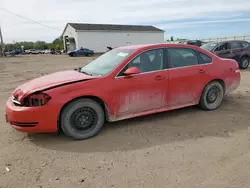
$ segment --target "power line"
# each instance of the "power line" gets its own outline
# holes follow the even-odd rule
[[[0,6],[0,10],[2,10],[16,16],[31,22],[45,27],[52,29],[59,30],[59,29],[52,27],[49,26],[36,21],[30,19],[21,15],[14,13],[11,11],[4,8],[1,8]]]

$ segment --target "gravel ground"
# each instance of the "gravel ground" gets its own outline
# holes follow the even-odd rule
[[[249,188],[250,182],[250,122],[250,69],[242,71],[242,82],[238,90],[226,96],[220,108],[215,111],[207,112],[191,107],[164,113],[107,124],[98,136],[84,141],[73,141],[62,134],[44,134],[28,135],[12,129],[4,120],[4,105],[14,88],[32,78],[56,71],[70,69],[81,66],[88,62],[93,58],[72,58],[61,55],[29,55],[18,57],[0,59],[0,79],[1,83],[0,92],[1,115],[0,122],[0,188],[53,188],[86,187],[101,188],[119,188],[128,187],[159,188],[163,187],[174,188]]]

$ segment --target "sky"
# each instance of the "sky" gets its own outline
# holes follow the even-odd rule
[[[165,38],[166,40],[173,36],[176,38],[184,38],[193,39],[230,36],[250,36],[250,0],[70,0],[5,0],[0,0],[0,23],[5,43],[9,43],[17,41],[35,41],[40,40],[50,42],[57,37],[61,35],[67,22],[88,23],[115,24],[151,25],[165,30]],[[40,25],[24,19],[13,14],[17,14],[40,23]]]

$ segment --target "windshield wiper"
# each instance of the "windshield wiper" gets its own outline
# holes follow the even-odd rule
[[[92,76],[93,75],[84,71],[82,71],[80,70],[79,72]]]
[[[84,71],[82,71],[82,67],[78,67],[80,68],[76,68],[73,70],[80,72],[80,73],[84,73],[84,74],[92,76],[93,75]]]

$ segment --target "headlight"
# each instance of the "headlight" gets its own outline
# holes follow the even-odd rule
[[[36,93],[32,94],[28,96],[25,98],[24,99],[24,106],[30,107],[33,106],[42,106],[46,104],[50,101],[51,97],[48,94],[44,93]]]

